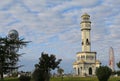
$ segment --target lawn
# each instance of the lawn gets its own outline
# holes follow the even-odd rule
[[[99,80],[95,77],[64,77],[63,79],[61,78],[51,78],[51,80],[49,81],[97,81]],[[107,81],[119,81],[120,79],[120,77],[112,77]],[[7,78],[3,81],[20,81],[16,78]],[[32,79],[31,81],[33,81]],[[1,80],[0,79],[0,81],[1,81]]]
[[[98,81],[97,77],[64,77],[63,80],[61,79],[63,78],[51,78],[51,80],[49,81],[94,81]],[[116,81],[120,80],[120,77],[112,77],[107,81]]]

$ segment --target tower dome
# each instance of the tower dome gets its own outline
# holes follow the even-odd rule
[[[13,30],[15,29],[11,30],[10,30],[8,34],[8,37],[11,39],[17,39],[19,35],[17,31],[18,30]]]
[[[85,13],[81,16],[89,16],[89,17],[91,16],[86,13]]]
[[[81,17],[83,22],[91,20],[90,19],[90,15],[89,15],[86,13],[84,13]]]

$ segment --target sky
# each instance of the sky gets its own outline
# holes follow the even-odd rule
[[[17,30],[19,33],[19,37],[21,38],[25,38],[26,41],[32,41],[24,48],[19,51],[25,53],[20,59],[19,64],[24,65],[24,67],[22,67],[18,70],[29,71],[33,71],[34,69],[34,65],[39,62],[38,61],[39,57],[41,56],[41,52],[43,52],[56,55],[57,60],[58,59],[62,59],[62,61],[60,65],[60,67],[64,69],[66,73],[69,73],[73,71],[72,65],[73,63],[76,59],[76,53],[81,51],[81,31],[80,27],[81,17],[84,13],[88,13],[90,15],[91,25],[91,46],[92,51],[96,51],[97,53],[97,59],[101,60],[102,65],[108,65],[109,57],[109,51],[110,47],[113,47],[115,56],[115,61],[116,63],[120,61],[120,28],[120,0],[0,0],[0,36],[3,37],[7,36],[9,31],[13,29]]]

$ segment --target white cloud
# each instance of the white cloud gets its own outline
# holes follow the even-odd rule
[[[3,9],[5,7],[9,4],[12,4],[10,3],[14,0],[9,0],[5,1],[1,1],[0,4],[0,9]]]

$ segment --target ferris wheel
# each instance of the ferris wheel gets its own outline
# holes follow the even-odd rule
[[[114,71],[115,61],[114,55],[114,51],[112,47],[110,47],[109,52],[109,66],[112,70],[113,71]]]

